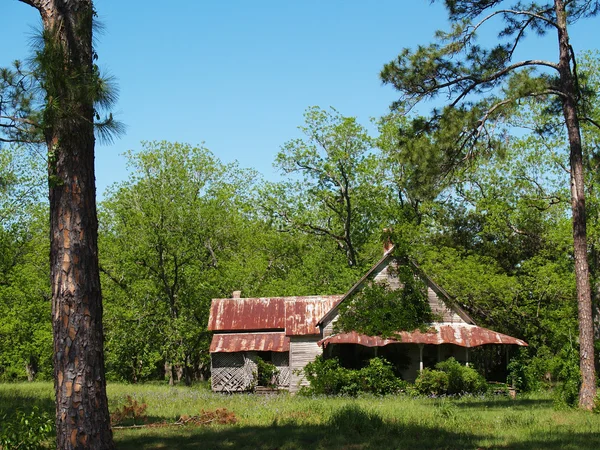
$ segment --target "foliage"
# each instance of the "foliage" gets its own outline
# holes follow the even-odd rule
[[[472,367],[463,365],[461,364],[453,358],[449,358],[436,364],[436,369],[446,373],[448,376],[448,394],[453,394],[472,393],[476,394],[483,393],[487,390],[487,384],[485,378]]]
[[[415,387],[418,393],[425,395],[432,395],[437,396],[447,393],[449,382],[448,375],[446,372],[424,368],[415,381]]]
[[[234,234],[243,221],[242,210],[242,194],[252,179],[234,167],[223,166],[207,149],[178,143],[154,142],[145,144],[145,151],[127,154],[132,172],[129,180],[113,187],[102,206],[103,212],[102,254],[101,265],[106,283],[107,323],[107,365],[118,377],[140,381],[156,375],[156,371],[166,362],[172,368],[167,375],[171,380],[176,366],[183,369],[186,382],[190,382],[200,368],[207,368],[209,335],[206,329],[211,298],[225,296],[219,282],[238,237]]]
[[[461,180],[463,170],[475,160],[502,153],[506,137],[514,133],[509,120],[514,114],[531,108],[541,114],[555,118],[553,126],[533,128],[530,134],[538,138],[553,140],[558,136],[568,138],[569,162],[562,167],[570,174],[570,194],[574,268],[578,302],[581,355],[589,355],[581,359],[582,379],[579,405],[588,410],[592,408],[596,390],[595,379],[592,304],[588,265],[585,196],[585,150],[581,140],[582,122],[596,123],[592,106],[597,90],[589,89],[584,73],[580,81],[578,62],[569,38],[568,29],[580,20],[596,16],[600,11],[598,2],[583,1],[525,2],[459,0],[444,2],[450,24],[450,31],[437,31],[433,43],[413,49],[403,49],[396,59],[385,65],[381,73],[382,80],[398,89],[401,98],[392,106],[404,112],[409,111],[419,102],[446,97],[446,104],[440,108],[434,108],[428,117],[418,117],[403,126],[401,131],[413,145],[417,142],[426,148],[426,154],[438,151],[438,173],[452,175],[457,180]],[[535,53],[522,60],[517,59],[526,36],[530,31],[542,36],[553,33],[558,56],[558,61],[542,60]],[[488,49],[476,42],[478,30],[498,24],[497,38]],[[540,202],[529,202],[533,208],[549,209],[560,197],[544,195],[546,186],[535,182]],[[518,235],[533,237],[540,233],[527,234],[514,225],[514,217],[526,221],[528,214],[518,218],[504,207],[501,211],[503,221]],[[548,154],[554,149],[552,143],[546,146]],[[480,177],[475,183],[486,180]]]
[[[571,346],[565,348],[562,356],[558,374],[558,385],[555,394],[555,401],[558,406],[576,407],[578,405],[581,382],[581,375],[579,361],[579,353]]]
[[[274,383],[274,377],[280,372],[277,368],[273,363],[265,361],[262,358],[258,357],[255,359],[256,367],[257,365],[255,376],[257,385],[267,387],[276,387],[276,383]]]
[[[396,393],[406,384],[397,378],[394,372],[392,364],[382,358],[374,358],[369,361],[368,365],[358,370],[345,368],[339,365],[338,358],[326,359],[321,356],[306,365],[303,371],[306,378],[310,384],[309,388],[303,387],[301,393],[305,395],[349,395],[353,396],[359,393],[370,393],[378,395],[384,395]]]
[[[31,412],[25,412],[20,409],[16,409],[11,413],[6,413],[0,417],[0,447],[4,450],[35,450],[46,448],[47,442],[54,431],[54,420],[51,415],[45,412],[40,412],[38,408],[34,407]]]
[[[47,238],[46,207],[25,207],[22,221],[0,228],[0,318],[0,380],[9,381],[28,379],[49,379],[52,375],[52,328],[50,318],[50,293],[47,255],[49,251]]]
[[[282,230],[296,230],[310,235],[323,237],[333,243],[344,256],[349,267],[362,267],[370,254],[370,246],[374,236],[378,236],[382,228],[393,224],[395,216],[393,207],[396,203],[393,193],[382,182],[372,139],[365,128],[357,122],[356,118],[344,116],[334,109],[324,110],[318,107],[310,107],[305,113],[305,125],[300,128],[305,137],[285,143],[276,158],[275,166],[286,175],[286,181],[264,185],[262,207]]]
[[[472,368],[461,364],[453,358],[449,358],[448,360],[437,363],[435,367],[437,370],[426,368],[421,372],[415,381],[415,386],[418,392],[425,395],[439,395],[446,394],[453,395],[469,393],[474,394],[486,393],[487,385],[485,378]]]
[[[405,264],[389,270],[395,270],[402,287],[398,289],[393,289],[386,285],[374,282],[363,287],[348,301],[341,303],[339,317],[335,324],[336,329],[346,332],[353,331],[371,336],[394,337],[400,331],[412,331],[416,329],[425,329],[435,318],[427,300],[426,289],[422,280],[416,276],[412,266]]]

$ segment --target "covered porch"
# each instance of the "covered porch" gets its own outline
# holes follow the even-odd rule
[[[453,357],[458,361],[470,366],[475,359],[479,362],[477,366],[489,369],[493,365],[484,360],[496,355],[496,360],[505,368],[508,357],[508,350],[515,346],[528,346],[525,341],[484,328],[464,323],[435,323],[428,331],[400,332],[397,338],[385,338],[366,336],[353,332],[336,334],[319,341],[325,358],[338,358],[342,366],[355,369],[362,367],[373,357],[382,357],[392,363],[397,375],[406,381],[414,381],[424,368],[432,368],[439,362]]]

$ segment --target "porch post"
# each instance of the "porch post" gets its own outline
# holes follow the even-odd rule
[[[418,344],[419,346],[419,371],[422,372],[424,368],[423,359],[423,352],[424,344]]]
[[[466,365],[468,368],[470,364],[469,363],[469,348],[467,347],[465,347],[465,357]]]
[[[442,353],[441,344],[437,346],[437,361],[438,363],[441,362],[441,355]]]
[[[374,348],[374,357],[377,357],[378,355],[378,348],[376,345]]]

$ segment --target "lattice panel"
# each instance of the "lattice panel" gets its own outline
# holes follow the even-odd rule
[[[255,383],[255,374],[257,370],[257,366],[255,360],[257,356],[255,352],[239,352],[235,353],[213,353],[211,360],[211,386],[214,391],[236,392],[250,389]],[[290,388],[291,371],[289,365],[289,353],[285,352],[274,352],[272,355],[272,361],[279,371],[276,381],[278,387],[285,388]]]
[[[272,361],[279,371],[276,382],[279,387],[289,388],[290,381],[289,352],[274,352],[272,355]]]
[[[213,353],[211,360],[212,365],[211,370],[211,386],[214,391],[219,391],[234,392],[247,390],[253,380],[252,369],[248,375],[249,364],[247,364],[247,360],[242,353]]]

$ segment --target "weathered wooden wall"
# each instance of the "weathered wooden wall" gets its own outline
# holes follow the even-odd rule
[[[303,386],[308,386],[308,383],[301,372],[307,363],[312,362],[318,356],[322,354],[322,349],[317,343],[321,336],[312,336],[310,337],[291,337],[290,346],[290,368],[291,372],[290,381],[290,392],[295,393]]]

